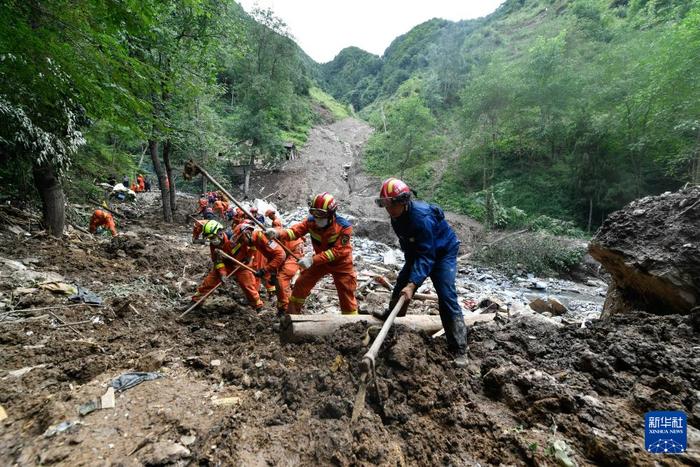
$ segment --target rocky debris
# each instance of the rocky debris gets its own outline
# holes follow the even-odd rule
[[[173,463],[179,460],[189,457],[191,454],[190,450],[181,444],[168,441],[162,441],[155,443],[144,449],[141,459],[144,465],[149,466],[156,466]]]
[[[567,313],[568,309],[560,302],[554,298],[538,298],[534,300],[529,303],[529,307],[539,313],[549,313],[554,316],[561,316]]]
[[[136,370],[140,372],[154,372],[160,369],[163,365],[167,357],[167,353],[163,350],[154,350],[140,357],[135,367]]]
[[[700,303],[700,186],[686,188],[674,193],[667,192],[659,196],[641,198],[609,216],[596,234],[589,247],[590,254],[610,273],[612,279],[604,306],[604,317],[637,309],[659,314],[688,313]]]

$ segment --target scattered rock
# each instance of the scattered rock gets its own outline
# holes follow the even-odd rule
[[[553,316],[560,316],[565,314],[569,311],[562,303],[555,299],[550,297],[545,299],[539,298],[532,300],[529,304],[530,308],[539,313],[549,313]]]
[[[238,405],[242,402],[241,401],[240,397],[232,396],[234,397],[229,397],[214,399],[212,401],[213,405],[218,406],[229,406]]]
[[[44,465],[48,465],[57,463],[67,458],[71,453],[71,449],[67,446],[59,446],[50,448],[42,452],[39,456],[39,464]]]
[[[180,437],[180,441],[182,445],[187,446],[191,445],[192,444],[196,441],[196,436],[192,435],[184,435]]]
[[[477,306],[480,310],[481,309],[480,313],[506,312],[508,311],[507,306],[502,301],[495,297],[490,297],[482,299]]]
[[[144,451],[142,461],[145,466],[152,466],[161,465],[175,462],[181,459],[189,457],[191,453],[186,447],[178,443],[174,443],[169,441],[161,441],[151,445]]]
[[[138,361],[136,365],[136,370],[144,372],[149,372],[156,371],[162,367],[165,361],[167,356],[165,350],[154,350],[141,357]]]

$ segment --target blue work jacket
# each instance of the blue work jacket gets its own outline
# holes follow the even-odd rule
[[[449,254],[456,255],[460,243],[456,235],[445,219],[444,213],[440,207],[420,201],[412,200],[408,205],[406,210],[400,217],[391,219],[392,228],[398,237],[406,262],[403,268],[410,268],[409,282],[420,286],[430,274],[436,261],[441,259]]]

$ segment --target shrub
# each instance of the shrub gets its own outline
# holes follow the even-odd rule
[[[538,275],[567,274],[581,261],[586,252],[585,247],[578,242],[546,234],[541,233],[529,233],[503,239],[478,249],[474,254],[473,260],[482,265],[495,268],[510,274],[514,274],[523,270]]]

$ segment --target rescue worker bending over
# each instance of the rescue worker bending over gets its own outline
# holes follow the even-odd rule
[[[259,222],[264,225],[264,216],[260,215],[256,206],[251,206],[249,210],[250,214]]]
[[[281,247],[273,241],[268,241],[260,230],[256,231],[252,224],[244,223],[237,225],[232,234],[224,232],[223,226],[216,221],[210,220],[203,226],[203,234],[210,243],[211,256],[214,263],[214,267],[197,290],[196,294],[191,298],[195,302],[220,282],[226,283],[226,278],[232,273],[246,296],[250,305],[255,309],[261,309],[263,303],[255,286],[257,277],[275,277],[278,269],[284,264],[285,254]],[[268,260],[266,267],[257,270],[255,274],[246,269],[237,267],[234,262],[218,254],[218,249],[242,263],[249,265],[253,253],[259,249]],[[278,295],[278,301],[284,302],[285,300],[283,296]]]
[[[221,219],[225,219],[225,214],[228,209],[228,203],[222,200],[217,200],[214,202],[213,209],[214,213]]]
[[[460,243],[452,229],[445,220],[443,210],[437,206],[411,199],[411,189],[402,181],[391,177],[382,184],[379,197],[375,200],[378,207],[384,207],[391,218],[391,225],[399,239],[400,245],[405,257],[405,263],[398,276],[388,310],[383,313],[373,313],[378,319],[386,319],[402,294],[408,300],[398,316],[405,316],[408,302],[427,277],[430,277],[437,293],[441,321],[445,332],[448,348],[455,356],[455,364],[460,367],[467,366],[467,332],[457,295],[455,283],[457,268],[457,257]]]
[[[117,236],[117,232],[115,222],[113,216],[108,212],[98,209],[93,212],[93,214],[91,217],[89,228],[90,233],[96,233],[99,228],[105,228],[110,231],[113,237]]]
[[[199,237],[203,234],[204,226],[209,222],[207,219],[205,219],[194,221],[192,233],[192,244],[205,244],[205,239]]]
[[[280,228],[282,227],[282,223],[280,218],[276,216],[276,213],[274,209],[268,209],[265,214],[271,221],[273,229],[274,228]]]
[[[300,313],[306,299],[317,282],[326,275],[331,274],[338,294],[341,312],[345,314],[357,314],[358,310],[355,295],[357,284],[353,264],[351,240],[352,226],[345,218],[336,215],[337,203],[331,194],[324,192],[313,197],[309,205],[309,215],[305,220],[286,229],[267,229],[266,233],[271,238],[279,238],[282,242],[298,239],[309,233],[315,254],[310,254],[299,260],[299,265],[304,269],[295,284],[287,311],[290,314]]]

